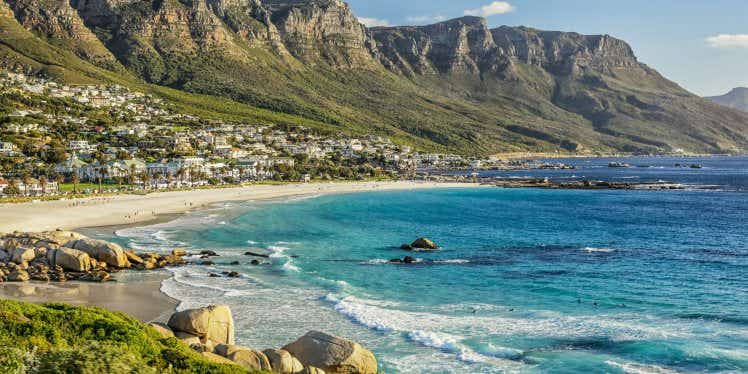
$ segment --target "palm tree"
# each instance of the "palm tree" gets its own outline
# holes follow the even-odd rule
[[[74,194],[78,194],[77,187],[80,182],[80,179],[78,170],[75,170],[73,176],[72,175],[72,180],[74,187]]]
[[[150,181],[151,177],[147,172],[144,172],[140,174],[140,178],[143,184],[143,188],[147,190],[148,188],[148,182]]]
[[[39,182],[41,186],[42,191],[42,195],[46,195],[47,191],[46,187],[47,187],[48,182],[49,182],[47,177],[45,176],[41,176],[39,180]]]

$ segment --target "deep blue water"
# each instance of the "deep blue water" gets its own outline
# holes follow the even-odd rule
[[[669,173],[664,179],[693,184],[721,186],[719,191],[582,191],[479,188],[406,192],[382,192],[313,197],[283,202],[230,204],[154,226],[121,230],[117,233],[133,247],[170,249],[175,246],[214,250],[221,254],[216,266],[179,268],[163,290],[182,301],[182,308],[211,303],[228,303],[234,311],[239,343],[257,348],[280,347],[313,328],[357,340],[375,352],[385,373],[573,372],[748,372],[748,194],[734,191],[747,190],[748,160],[734,157],[724,161],[698,160],[706,169],[655,169]],[[439,252],[414,254],[398,249],[398,245],[426,235],[441,245]],[[251,267],[246,250],[265,251],[273,254],[269,265]],[[590,166],[575,173],[637,173],[654,168],[612,170]],[[236,269],[245,275],[241,279],[209,278],[209,273]],[[412,265],[386,264],[386,259],[413,255],[421,261]],[[241,266],[227,265],[237,259]]]

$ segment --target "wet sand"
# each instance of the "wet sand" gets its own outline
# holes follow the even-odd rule
[[[114,275],[118,278],[141,278],[143,279],[121,282],[93,283],[75,282],[55,283],[38,282],[34,281],[21,283],[0,283],[0,298],[36,303],[59,302],[75,305],[100,307],[111,311],[122,312],[144,322],[156,321],[165,322],[174,311],[179,302],[160,292],[161,282],[170,275],[167,271],[152,273],[143,273],[125,272]]]

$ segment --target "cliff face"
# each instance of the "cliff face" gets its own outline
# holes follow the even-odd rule
[[[146,81],[187,91],[226,97],[273,111],[302,116],[346,130],[383,133],[434,149],[483,154],[501,151],[534,150],[664,152],[679,148],[699,152],[739,151],[748,148],[748,114],[715,105],[693,95],[638,61],[628,43],[606,35],[592,36],[519,27],[489,28],[483,18],[465,17],[427,26],[372,28],[362,26],[347,4],[340,0],[108,0],[2,0],[14,13],[0,20],[13,30],[30,29],[39,39],[35,45],[46,43],[74,53],[87,62],[114,71],[127,71]],[[21,64],[32,54],[7,36],[8,52],[0,45],[0,60]]]

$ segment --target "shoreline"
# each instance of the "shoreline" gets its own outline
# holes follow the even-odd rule
[[[215,204],[233,201],[263,201],[321,194],[325,195],[364,192],[450,188],[477,188],[481,185],[469,183],[406,182],[354,182],[352,183],[273,185],[250,186],[225,189],[167,192],[150,195],[129,195],[103,199],[99,198],[78,199],[78,205],[70,206],[73,201],[54,201],[38,203],[0,204],[0,231],[45,231],[60,228],[81,233],[96,238],[96,233],[107,233],[128,227],[136,227],[172,221],[191,212],[209,208]],[[75,282],[61,283],[30,282],[24,283],[0,283],[0,297],[33,303],[60,302],[76,305],[101,307],[111,311],[122,312],[144,322],[162,321],[175,311],[180,302],[162,291],[162,283],[172,276],[166,272],[149,273],[128,270],[118,273],[116,282],[98,283]],[[130,215],[130,219],[125,218],[133,210],[152,214]]]
[[[120,272],[126,278],[137,278],[130,281],[95,283],[72,281],[65,283],[53,283],[34,281],[19,283],[8,282],[0,284],[0,299],[7,299],[35,303],[64,303],[78,306],[99,307],[111,311],[124,313],[145,323],[154,321],[163,322],[175,311],[180,302],[161,291],[162,282],[170,277],[167,271],[153,273]]]
[[[479,184],[462,183],[413,182],[350,182],[346,183],[322,183],[279,185],[256,185],[233,188],[212,189],[155,193],[147,195],[121,195],[110,197],[97,197],[69,200],[61,200],[13,204],[0,204],[0,232],[26,231],[37,232],[60,229],[73,231],[82,228],[130,225],[144,225],[161,219],[165,215],[178,215],[205,208],[213,204],[224,202],[262,200],[293,197],[306,195],[403,190],[411,190],[441,188],[462,188],[479,187]]]

